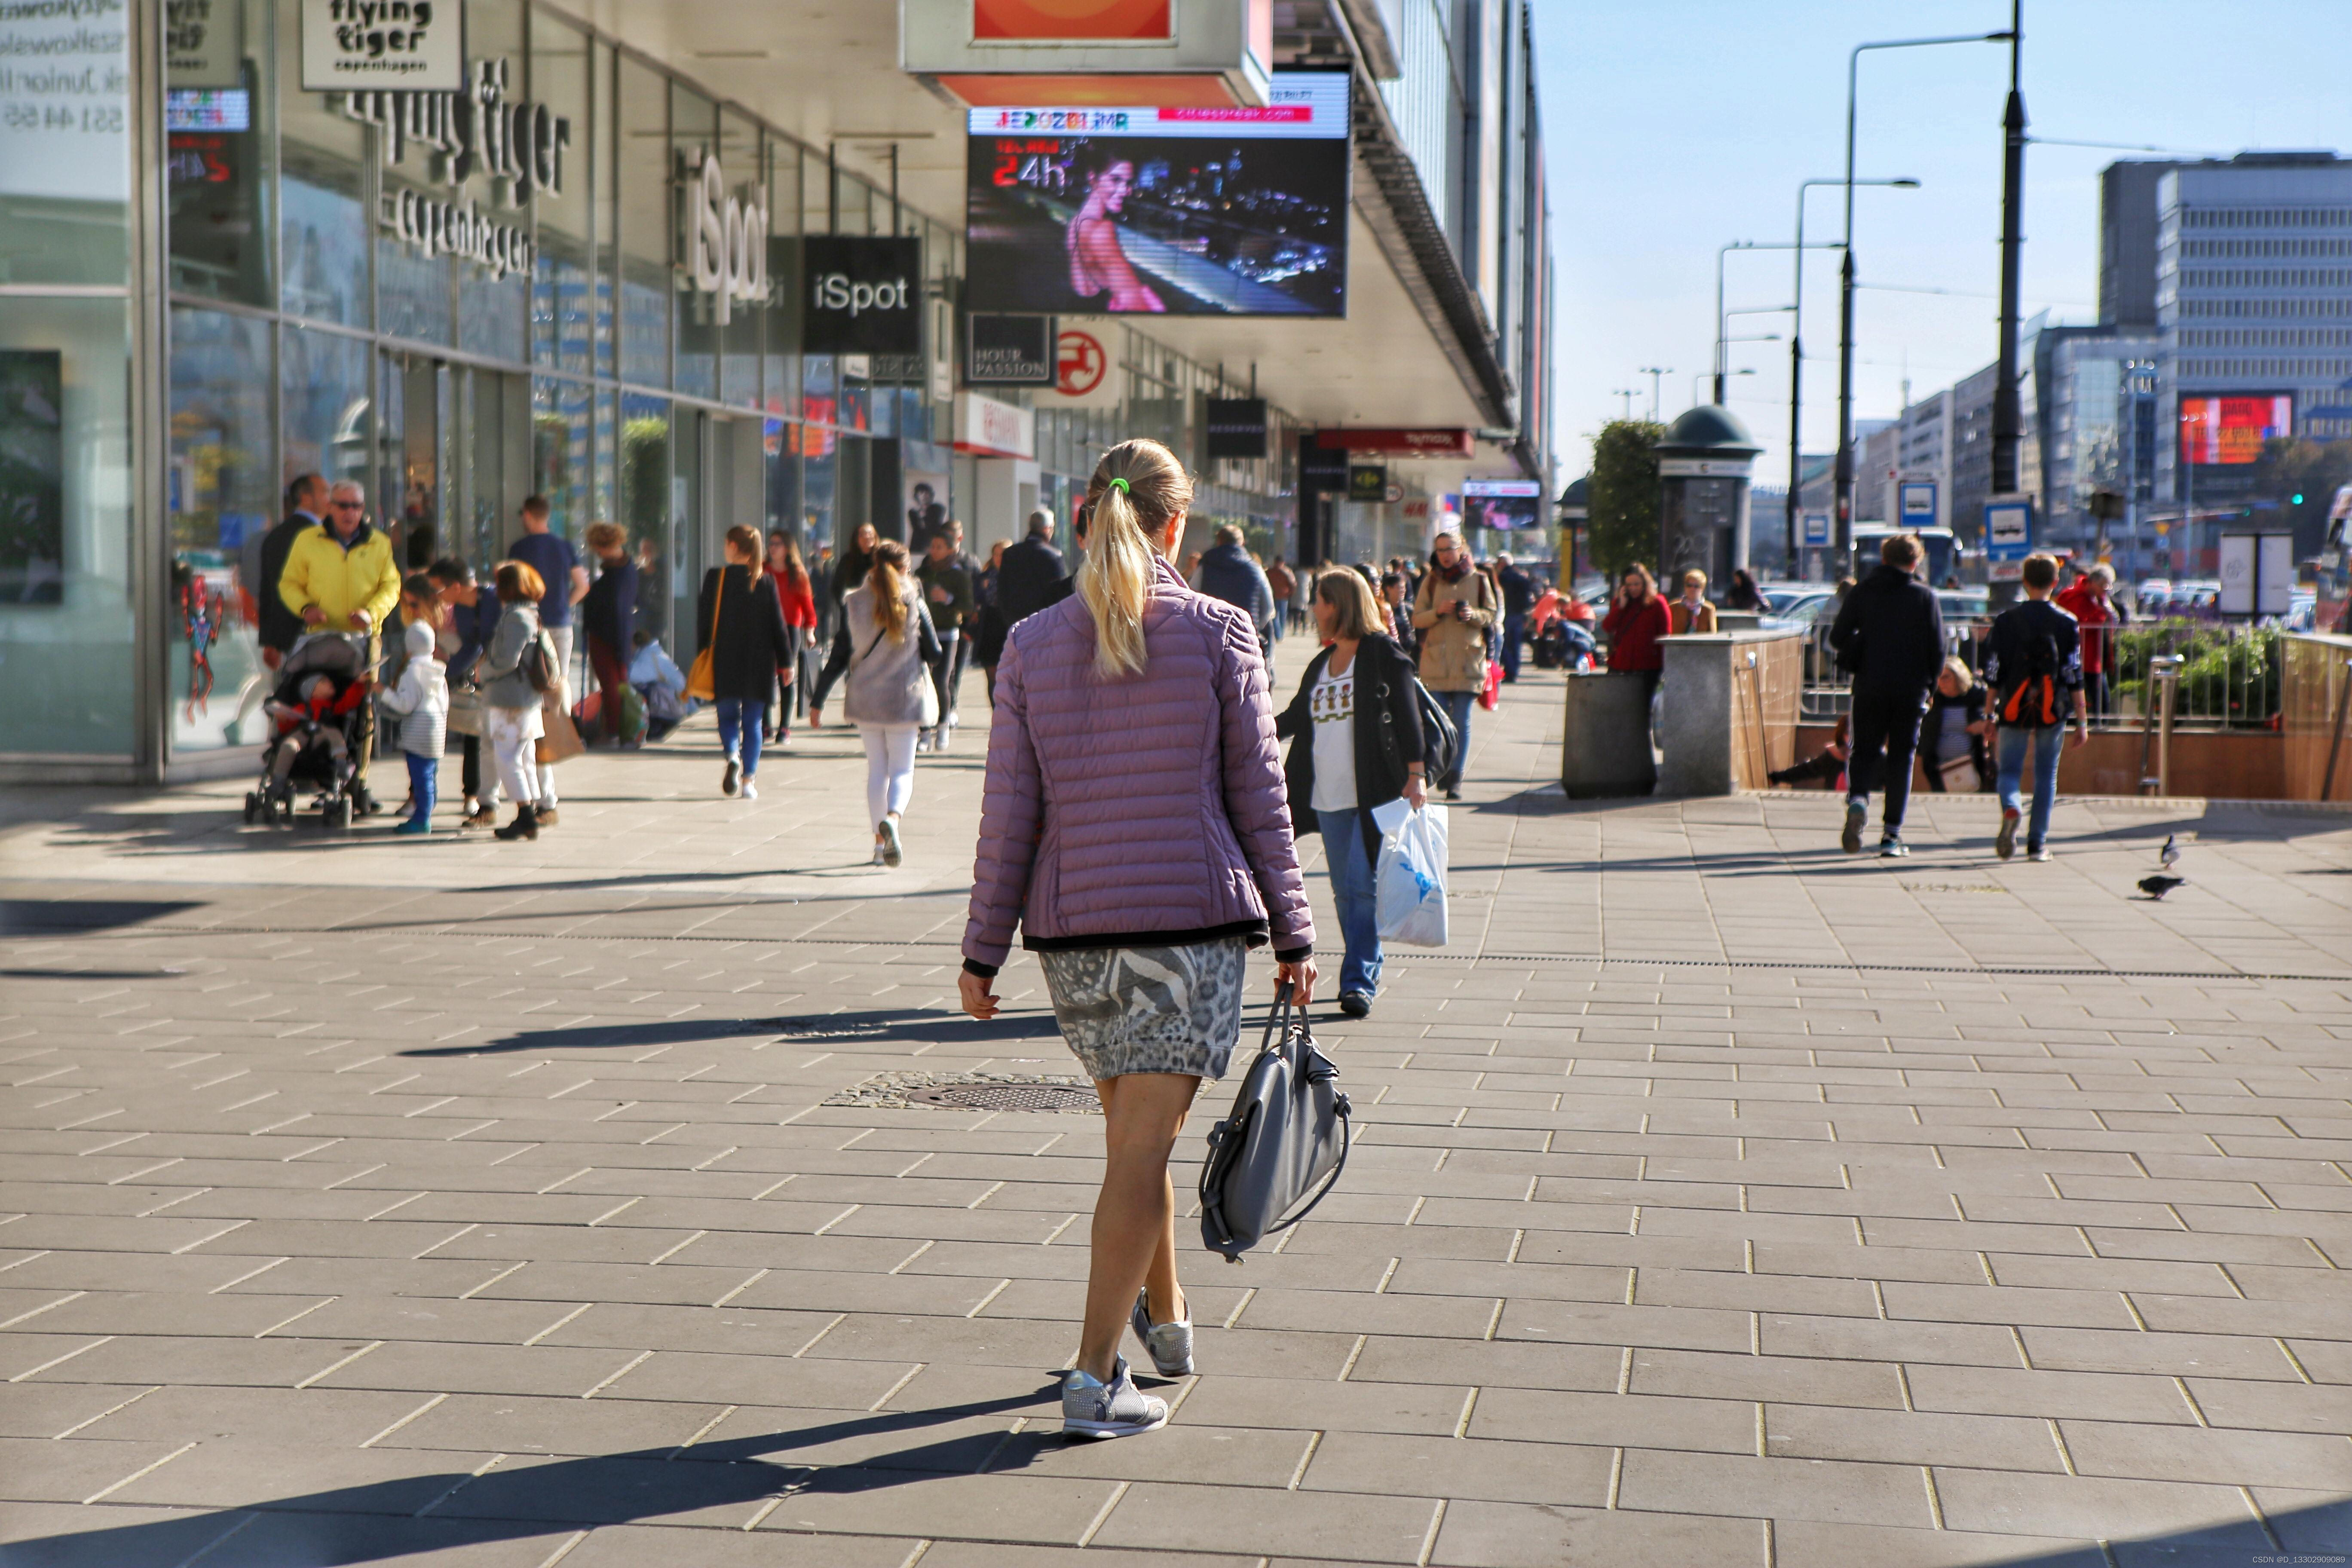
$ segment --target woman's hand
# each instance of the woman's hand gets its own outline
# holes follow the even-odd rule
[[[1409,773],[1405,781],[1402,792],[1402,796],[1414,810],[1423,809],[1427,804],[1426,782],[1421,773]]]
[[[1318,973],[1312,956],[1295,963],[1277,963],[1276,980],[1278,987],[1286,982],[1291,987],[1291,1001],[1303,1009],[1312,999],[1314,984]]]
[[[812,704],[808,711],[809,724],[812,730],[822,728],[822,708]]]
[[[999,1002],[992,990],[992,978],[980,976],[964,970],[959,976],[960,1001],[963,1010],[977,1020],[987,1021],[992,1018],[998,1011]]]

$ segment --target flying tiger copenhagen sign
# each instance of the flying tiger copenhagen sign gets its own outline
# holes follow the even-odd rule
[[[462,0],[300,0],[301,86],[304,91],[332,91],[373,88],[394,88],[415,91],[462,91],[467,89]]]

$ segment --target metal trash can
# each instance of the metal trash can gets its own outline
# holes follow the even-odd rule
[[[1636,673],[1597,671],[1571,674],[1567,679],[1561,773],[1564,792],[1574,800],[1650,795],[1657,781],[1657,765],[1651,743],[1649,698],[1644,679]]]

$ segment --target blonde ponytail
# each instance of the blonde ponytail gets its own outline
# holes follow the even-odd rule
[[[877,624],[895,645],[907,641],[908,616],[904,597],[908,553],[904,545],[886,539],[877,544],[866,585],[873,601],[872,611]]]
[[[1191,484],[1171,452],[1157,442],[1139,439],[1122,443],[1105,453],[1090,482],[1085,563],[1076,575],[1076,589],[1094,620],[1097,640],[1094,666],[1098,678],[1108,681],[1143,671],[1148,658],[1142,618],[1156,575],[1158,552],[1150,538],[1190,508]]]

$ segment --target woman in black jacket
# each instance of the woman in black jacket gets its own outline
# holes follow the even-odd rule
[[[1335,571],[1319,577],[1310,604],[1318,634],[1328,644],[1307,667],[1298,694],[1276,721],[1277,736],[1295,737],[1285,769],[1294,828],[1319,826],[1346,948],[1339,977],[1339,1005],[1350,1018],[1368,1015],[1383,963],[1375,914],[1374,872],[1381,837],[1370,811],[1402,796],[1417,809],[1427,804],[1423,778],[1426,752],[1412,661],[1381,628],[1385,622],[1365,578],[1352,571]]]
[[[698,595],[698,647],[711,653],[711,688],[726,763],[721,786],[723,795],[756,798],[755,777],[760,759],[764,712],[775,695],[777,670],[792,658],[792,644],[777,595],[761,579],[761,537],[758,530],[740,524],[727,531],[724,551],[727,565],[707,571]]]

